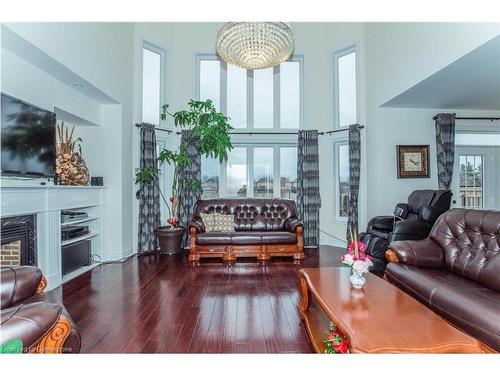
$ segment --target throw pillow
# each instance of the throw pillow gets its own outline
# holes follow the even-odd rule
[[[232,214],[226,215],[218,213],[216,213],[214,217],[214,231],[217,232],[234,232],[234,226],[235,222],[234,221],[234,217]]]
[[[215,227],[215,223],[214,219],[216,214],[214,213],[209,214],[205,213],[200,213],[200,216],[205,227],[205,232],[210,233],[208,232],[213,232]]]

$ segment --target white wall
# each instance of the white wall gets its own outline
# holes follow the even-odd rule
[[[50,110],[58,107],[79,117],[85,122],[90,122],[101,126],[78,127],[77,131],[84,140],[83,151],[92,176],[104,176],[108,219],[106,224],[108,240],[106,252],[109,259],[118,259],[132,253],[132,203],[130,198],[132,189],[132,152],[132,109],[134,64],[133,53],[133,25],[129,23],[13,23],[5,25],[11,30],[49,56],[113,99],[117,104],[104,105],[86,96],[29,63],[2,49],[2,91]]]
[[[334,81],[333,68],[333,53],[357,43],[360,49],[360,82],[363,82],[363,50],[364,25],[360,23],[292,23],[296,37],[295,54],[304,57],[304,82],[303,86],[304,106],[304,129],[332,130],[334,125],[333,110]],[[141,119],[141,70],[142,42],[146,41],[166,51],[166,102],[175,110],[185,108],[187,101],[197,96],[196,87],[196,54],[216,54],[215,47],[216,35],[221,23],[135,23],[135,61],[136,65],[134,111],[134,120],[138,123]],[[321,136],[320,141],[320,160],[322,205],[321,212],[321,229],[345,239],[345,224],[334,221],[333,192],[333,136]],[[360,84],[360,122],[364,122],[364,85]],[[134,136],[135,167],[138,161],[138,131]],[[324,236],[322,243],[332,242],[331,238]],[[133,217],[136,221],[137,204],[135,202]],[[362,185],[361,200],[364,201],[364,185]],[[365,216],[361,207],[361,218]]]
[[[108,193],[110,245],[114,258],[136,251],[137,211],[133,173],[138,164],[138,131],[132,124],[141,121],[141,92],[142,44],[144,40],[165,50],[166,54],[165,101],[175,109],[185,108],[188,99],[196,97],[196,54],[215,54],[215,39],[220,23],[35,23],[30,24],[8,24],[9,28],[112,98],[118,104],[104,105],[97,103],[31,66],[7,54],[8,69],[3,78],[14,72],[13,78],[5,80],[6,92],[46,108],[57,106],[101,126],[83,128],[85,149],[92,175],[104,175]],[[334,88],[333,53],[356,43],[359,49],[359,121],[367,126],[362,133],[362,171],[360,201],[360,228],[372,215],[389,213],[396,202],[404,200],[413,189],[437,186],[435,161],[431,166],[431,179],[397,180],[396,175],[396,143],[430,144],[432,161],[435,150],[432,117],[438,110],[378,108],[385,102],[478,46],[499,32],[499,24],[481,24],[313,23],[292,23],[296,37],[296,54],[304,57],[304,129],[332,130],[334,122]],[[321,214],[322,229],[342,239],[345,234],[345,224],[335,222],[333,194],[333,143],[337,136],[320,137],[320,160],[322,205]],[[30,78],[40,83],[34,91]],[[323,236],[322,243],[332,243],[330,238]]]
[[[366,121],[367,157],[368,161],[367,176],[367,217],[390,213],[397,202],[404,202],[413,190],[426,188],[437,189],[437,167],[435,159],[435,132],[432,117],[439,112],[457,112],[461,115],[487,115],[478,111],[462,111],[458,109],[407,109],[379,108],[382,104],[451,63],[493,37],[500,32],[500,24],[448,23],[367,23],[365,30]],[[396,162],[396,144],[430,144],[431,172],[431,179],[397,179]]]

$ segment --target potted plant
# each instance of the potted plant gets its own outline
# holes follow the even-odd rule
[[[228,159],[228,152],[233,148],[230,138],[231,125],[228,117],[221,113],[217,112],[211,100],[201,101],[189,100],[188,109],[172,113],[168,111],[169,105],[162,105],[160,117],[163,121],[169,116],[173,118],[175,127],[192,130],[176,151],[165,149],[161,150],[157,159],[159,165],[136,169],[135,182],[141,184],[157,183],[161,165],[167,163],[173,167],[173,173],[170,199],[166,199],[159,186],[160,195],[166,206],[169,214],[168,226],[160,226],[156,231],[160,244],[161,254],[172,254],[180,251],[186,223],[181,223],[179,217],[179,209],[181,205],[181,189],[186,189],[190,191],[202,191],[202,184],[200,180],[187,180],[182,187],[179,178],[184,169],[190,167],[192,162],[188,152],[189,146],[195,143],[199,154],[206,157],[217,158],[221,163]]]

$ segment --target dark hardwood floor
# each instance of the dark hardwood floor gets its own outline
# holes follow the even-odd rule
[[[225,266],[220,262],[203,263],[198,267],[190,267],[182,255],[168,256],[151,255],[131,258],[123,262],[102,265],[66,283],[58,289],[66,307],[82,334],[82,353],[308,353],[312,351],[305,332],[301,324],[297,308],[299,300],[298,281],[298,270],[303,267],[341,266],[339,259],[344,250],[329,246],[321,246],[320,250],[306,250],[306,259],[302,265],[294,265],[291,260],[270,261],[265,265],[258,264],[255,260],[241,261],[230,267]]]

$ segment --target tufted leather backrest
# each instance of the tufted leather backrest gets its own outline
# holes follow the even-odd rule
[[[500,211],[453,209],[441,215],[434,225],[430,237],[444,248],[446,267],[452,272],[491,288],[500,291]]]
[[[297,218],[297,212],[294,200],[280,199],[256,199],[244,198],[242,199],[211,199],[198,201],[193,215],[193,219],[200,219],[200,213],[212,213],[216,212],[224,214],[233,214],[235,219],[235,231],[281,231],[285,230],[284,223],[289,218]]]

